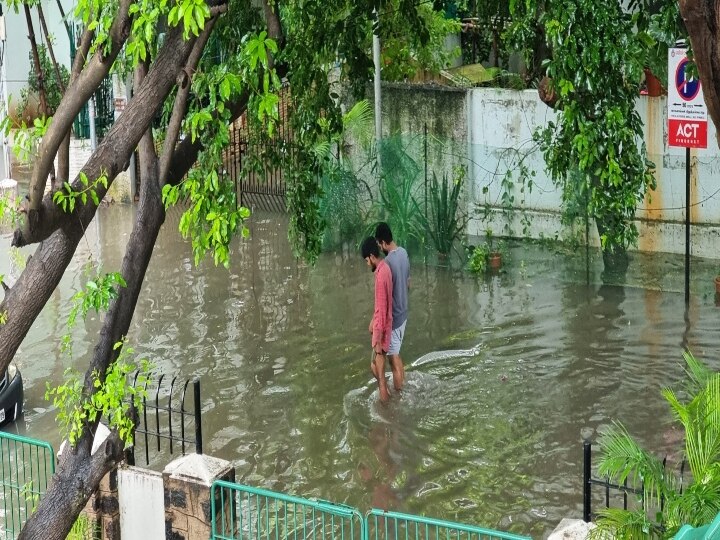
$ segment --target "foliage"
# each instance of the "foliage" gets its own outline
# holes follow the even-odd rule
[[[372,225],[373,232],[377,222],[384,221],[388,223],[393,233],[394,240],[400,245],[406,246],[413,242],[422,244],[424,239],[421,217],[422,213],[418,202],[419,192],[418,180],[420,173],[420,168],[415,160],[409,155],[398,136],[383,141],[381,148],[381,160],[383,167],[379,185],[379,201],[375,204],[375,208],[371,211],[377,218]]]
[[[12,150],[18,160],[24,163],[29,163],[36,157],[40,141],[47,131],[53,118],[51,117],[46,118],[35,118],[31,126],[27,126],[24,120],[22,121],[20,127],[13,132],[13,141]],[[12,122],[10,117],[6,117],[0,124],[0,130],[7,138],[12,128]]]
[[[483,274],[487,270],[488,264],[488,260],[490,253],[489,247],[485,244],[473,247],[468,261],[468,265],[471,272],[475,274]]]
[[[322,188],[323,194],[320,205],[322,219],[328,224],[324,236],[323,243],[326,248],[331,248],[337,245],[337,241],[342,242],[354,242],[359,241],[364,228],[364,217],[360,208],[359,179],[352,171],[342,167],[330,169],[322,178]]]
[[[246,36],[226,64],[217,65],[205,62],[192,79],[192,98],[185,125],[194,141],[198,137],[203,143],[203,149],[196,165],[182,184],[178,186],[164,185],[163,200],[166,206],[178,203],[181,195],[191,203],[180,220],[180,230],[184,237],[191,239],[196,263],[208,252],[213,253],[215,264],[229,265],[229,244],[237,231],[245,238],[250,232],[243,224],[250,214],[248,208],[238,207],[234,181],[218,172],[224,169],[224,151],[229,142],[229,121],[231,112],[226,105],[245,89],[250,89],[257,114],[255,119],[271,136],[278,118],[278,102],[277,91],[281,85],[278,76],[269,70],[269,54],[277,49],[275,42],[267,37],[267,33],[263,31],[258,34]]]
[[[118,288],[127,286],[125,281],[119,272],[102,275],[90,280],[86,284],[85,289],[77,292],[72,298],[72,307],[68,316],[67,326],[69,331],[62,339],[61,350],[72,356],[72,338],[71,333],[76,324],[78,314],[84,321],[91,310],[99,313],[108,309],[111,301],[117,298],[119,293]]]
[[[61,190],[56,191],[53,195],[53,201],[62,208],[64,212],[73,212],[79,199],[84,206],[90,198],[96,206],[100,204],[96,189],[101,185],[107,189],[108,181],[106,173],[101,175],[91,183],[84,172],[79,173],[80,182],[84,187],[84,189],[76,192],[68,182],[64,182]]]
[[[69,368],[65,370],[65,383],[53,388],[46,382],[46,399],[52,399],[53,405],[58,408],[57,420],[65,438],[73,445],[79,440],[87,423],[104,416],[107,420],[109,428],[117,430],[120,437],[127,446],[132,445],[134,424],[130,412],[133,406],[137,411],[142,411],[142,399],[146,397],[145,386],[152,365],[145,359],[134,362],[126,359],[134,353],[132,348],[126,347],[123,340],[114,345],[114,350],[119,352],[118,359],[109,366],[103,378],[97,371],[91,374],[94,393],[90,396],[83,395],[83,384],[80,374]],[[91,310],[99,313],[108,309],[111,301],[118,297],[118,287],[126,287],[125,279],[118,273],[109,273],[88,281],[84,290],[77,292],[72,299],[73,304],[67,320],[68,333],[62,338],[61,350],[72,356],[72,338],[71,333],[76,324],[78,314],[84,321]],[[135,386],[128,383],[128,375],[135,371],[139,371]]]
[[[75,522],[66,540],[93,540],[97,537],[96,532],[93,528],[91,521],[86,514],[81,514]]]
[[[134,353],[133,349],[125,346],[124,342],[117,342],[113,350],[121,349],[118,359],[110,365],[103,379],[97,371],[92,374],[93,386],[95,391],[89,398],[83,395],[83,385],[80,374],[69,368],[65,370],[65,383],[55,388],[46,383],[46,399],[52,399],[53,404],[58,410],[57,420],[64,436],[73,447],[81,436],[87,422],[92,422],[101,417],[105,417],[111,430],[117,430],[120,437],[127,447],[133,445],[134,425],[131,409],[142,412],[143,400],[147,395],[145,388],[152,365],[144,358],[136,363],[125,358]],[[140,371],[135,384],[130,384],[129,375],[136,371]]]
[[[6,194],[0,197],[0,224],[8,223],[14,226],[20,223],[22,214],[19,210],[19,199],[12,200],[9,194]]]
[[[380,22],[379,27],[380,31],[382,76],[384,80],[395,81],[411,78],[423,70],[436,74],[450,65],[451,61],[460,54],[460,49],[447,49],[445,41],[447,36],[459,33],[461,28],[459,21],[454,18],[447,18],[444,12],[437,11],[428,3],[419,3],[417,7],[418,14],[428,31],[428,41],[424,44],[413,34],[412,29],[402,23],[406,12],[399,10],[399,2],[391,1],[381,3]]]
[[[485,232],[485,242],[477,246],[469,246],[469,251],[468,266],[471,272],[475,274],[483,274],[488,268],[490,258],[497,255],[501,255],[504,260],[507,256],[505,244],[501,242],[496,242],[494,238],[492,229],[488,228]]]
[[[536,135],[541,145],[548,169],[553,179],[563,189],[563,204],[565,208],[574,201],[584,201],[590,214],[596,221],[604,252],[621,253],[636,241],[638,233],[633,221],[636,209],[648,189],[654,189],[653,164],[647,160],[643,136],[643,124],[634,106],[642,71],[645,49],[635,30],[636,17],[626,12],[618,2],[606,2],[599,5],[591,0],[573,0],[562,4],[550,3],[543,19],[552,57],[547,63],[547,75],[551,78],[558,100],[559,117]],[[584,33],[584,28],[594,28],[593,33]]]
[[[669,404],[675,420],[684,431],[684,456],[690,468],[691,483],[682,486],[679,477],[665,468],[662,461],[643,449],[631,436],[622,424],[616,423],[604,433],[599,441],[603,454],[598,473],[621,485],[627,479],[636,485],[643,484],[642,508],[634,512],[616,509],[601,512],[595,538],[671,538],[684,523],[695,527],[708,523],[720,512],[720,373],[711,371],[688,351],[684,356],[688,378],[687,399],[682,401],[672,389],[664,388],[661,393]]]
[[[508,42],[504,37],[505,27],[510,18],[508,0],[491,0],[487,1],[469,3],[468,8],[461,13],[463,18],[470,18],[474,20],[474,26],[465,31],[463,43],[463,57],[466,63],[488,63],[492,58],[494,67],[507,66],[512,49],[508,46]]]
[[[46,46],[42,44],[38,44],[37,49],[40,62],[40,66],[43,76],[43,86],[45,93],[49,114],[52,115],[57,108],[63,96],[62,88],[67,86],[69,82],[69,72],[66,66],[58,63],[58,69],[63,80],[59,81]],[[28,75],[28,86],[21,90],[21,95],[18,106],[18,111],[24,111],[23,115],[27,121],[35,115],[29,115],[27,109],[31,93],[37,95],[40,89],[38,73],[36,71],[31,50],[29,54],[29,59],[30,69]]]
[[[429,238],[439,254],[445,256],[449,255],[456,241],[460,239],[468,218],[460,208],[460,196],[466,177],[466,170],[463,166],[455,168],[453,180],[444,175],[442,181],[438,180],[437,175],[433,172],[429,188],[428,204],[429,208],[429,215],[419,214],[420,219]]]

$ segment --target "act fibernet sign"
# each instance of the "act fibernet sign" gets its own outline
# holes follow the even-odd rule
[[[689,67],[690,61],[686,55],[686,48],[670,48],[668,54],[668,145],[673,147],[696,148],[707,148],[707,109],[705,104],[700,80],[691,74]]]

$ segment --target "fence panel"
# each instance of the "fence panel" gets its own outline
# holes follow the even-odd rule
[[[179,453],[184,456],[188,452],[203,453],[202,444],[200,381],[192,381],[192,409],[186,401],[191,380],[179,381],[176,376],[169,380],[162,374],[155,380],[146,382],[144,389],[148,396],[143,399],[143,410],[135,430],[135,446],[128,451],[126,456],[129,464],[135,465],[137,459],[143,460],[145,466],[165,465],[167,456]],[[136,373],[133,384],[138,385]]]
[[[0,482],[2,486],[2,512],[3,526],[0,532],[0,539],[6,540],[14,539],[46,491],[51,478],[55,471],[55,451],[49,443],[0,431]]]
[[[532,540],[527,537],[504,532],[431,518],[373,509],[366,515],[366,540],[397,540],[401,539],[430,540]]]
[[[363,518],[359,511],[348,506],[299,498],[262,489],[217,480],[213,485],[211,494],[212,508],[212,540],[271,539],[307,539],[364,540]]]

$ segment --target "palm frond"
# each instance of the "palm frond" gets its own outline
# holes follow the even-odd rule
[[[606,508],[599,511],[596,523],[597,527],[590,532],[589,538],[593,540],[635,540],[661,538],[661,532],[658,524],[652,523],[641,509],[633,511],[614,508]]]
[[[685,370],[688,377],[688,390],[691,395],[697,394],[700,391],[706,386],[707,381],[713,372],[709,369],[689,351],[684,351],[683,357],[687,366]]]
[[[668,501],[665,511],[665,526],[668,531],[674,533],[684,524],[689,524],[694,527],[701,526],[711,522],[720,511],[720,477],[717,477],[706,483],[694,483],[686,488],[683,493]]]
[[[374,135],[374,112],[368,100],[360,100],[343,116],[343,129],[351,134],[363,147],[367,148],[372,142]]]
[[[603,433],[598,442],[603,454],[597,470],[601,476],[606,476],[619,484],[624,483],[626,479],[637,488],[642,484],[644,505],[648,508],[654,504],[659,504],[660,499],[669,495],[673,492],[674,479],[666,473],[662,463],[658,458],[645,451],[630,435],[624,426],[618,422]]]

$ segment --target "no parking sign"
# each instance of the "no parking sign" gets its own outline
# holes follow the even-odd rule
[[[668,146],[691,148],[707,148],[707,110],[703,96],[701,81],[689,73],[688,66],[690,62],[686,55],[686,48],[670,48],[668,54]]]

